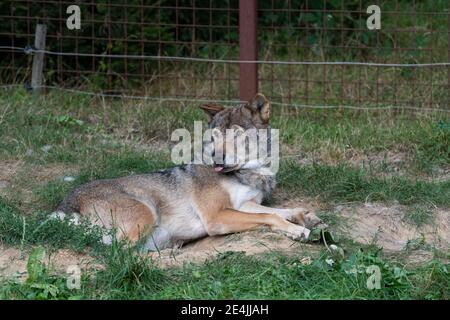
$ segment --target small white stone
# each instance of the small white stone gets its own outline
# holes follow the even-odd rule
[[[0,189],[7,188],[8,186],[8,182],[3,180],[0,180]]]
[[[51,150],[52,148],[52,146],[50,145],[44,145],[41,149],[42,151],[47,152]]]
[[[66,182],[72,182],[76,179],[74,177],[70,176],[66,176],[62,179]]]
[[[65,219],[66,215],[64,212],[60,211],[56,211],[52,213],[49,216],[50,219],[62,220],[61,221]]]
[[[102,238],[102,243],[106,245],[111,245],[112,243],[112,236],[110,235],[103,235]]]
[[[309,257],[305,257],[300,260],[300,263],[304,265],[309,265],[313,262],[312,261],[311,257],[307,256]]]

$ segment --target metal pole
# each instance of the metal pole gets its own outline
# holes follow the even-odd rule
[[[250,60],[255,61],[258,59],[257,52],[257,0],[239,0],[239,34],[240,56],[240,60]],[[258,91],[258,65],[255,63],[240,63],[240,99],[244,101],[249,101]]]

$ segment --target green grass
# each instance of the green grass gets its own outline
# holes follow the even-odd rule
[[[405,267],[401,259],[371,248],[359,249],[360,245],[341,239],[346,252],[344,260],[333,257],[335,263],[332,267],[325,262],[331,256],[324,250],[319,254],[305,250],[289,257],[277,252],[260,256],[247,256],[241,253],[224,253],[201,264],[191,264],[163,269],[124,243],[115,242],[108,248],[99,242],[103,231],[87,225],[73,226],[66,221],[48,220],[48,215],[72,188],[89,181],[148,172],[172,166],[168,143],[172,130],[183,127],[192,128],[194,120],[206,120],[194,105],[139,103],[122,100],[103,101],[79,95],[51,93],[35,101],[25,92],[18,90],[0,93],[0,161],[21,161],[21,166],[0,197],[0,243],[9,246],[17,246],[26,251],[43,245],[46,251],[67,248],[92,255],[106,269],[83,273],[82,289],[73,291],[66,289],[64,276],[44,265],[33,280],[23,283],[4,279],[0,284],[2,298],[55,299],[118,299],[203,298],[350,299],[450,299],[449,288],[448,255],[437,257],[427,264],[414,267]],[[405,220],[418,226],[433,222],[427,209],[431,204],[448,209],[450,202],[450,181],[433,179],[450,166],[449,153],[450,129],[439,124],[449,123],[450,119],[442,114],[415,115],[410,113],[298,110],[274,107],[272,126],[280,129],[283,156],[278,177],[280,190],[293,196],[315,198],[322,204],[375,201],[397,201],[407,207]],[[370,290],[365,287],[368,275],[361,267],[376,264],[382,271],[382,290]],[[393,163],[389,156],[376,158],[367,162],[349,161],[349,159],[381,154],[403,154],[401,164]],[[63,170],[44,182],[40,178],[39,169],[63,166]],[[325,211],[320,214],[331,226],[342,222],[332,212]],[[312,256],[312,264],[304,265],[299,262],[306,255]],[[76,178],[73,182],[65,182],[62,177],[68,173]],[[310,159],[304,164],[302,158]]]
[[[0,197],[0,243],[8,245],[19,245],[22,247],[39,244],[44,244],[52,248],[70,248],[77,251],[82,251],[89,247],[98,248],[99,242],[101,238],[101,231],[98,227],[87,225],[85,222],[78,226],[73,226],[67,221],[61,221],[48,218],[48,214],[43,212],[38,212],[30,214],[24,214],[6,200]]]
[[[436,260],[431,261],[427,265],[412,269],[408,269],[383,257],[378,250],[356,251],[341,260],[335,260],[333,266],[326,262],[330,257],[324,252],[309,265],[300,263],[300,256],[286,256],[276,253],[259,256],[247,256],[241,252],[226,252],[202,264],[189,264],[164,270],[159,268],[149,259],[137,254],[122,244],[116,243],[103,255],[104,269],[95,273],[82,274],[81,288],[77,290],[69,290],[65,285],[66,276],[55,274],[43,267],[41,273],[33,280],[22,283],[12,280],[2,281],[2,299],[22,299],[26,298],[51,299],[203,299],[384,299],[448,299],[450,294],[448,265]],[[366,285],[370,275],[366,273],[369,266],[379,268],[381,276],[379,289],[370,290]],[[49,287],[53,287],[53,293],[47,291]]]
[[[103,152],[113,152],[122,149],[132,143],[149,143],[159,139],[165,142],[169,141],[171,132],[175,129],[181,127],[193,127],[193,119],[202,119],[201,111],[191,108],[182,108],[175,106],[171,108],[162,108],[155,104],[132,104],[126,101],[114,100],[102,105],[101,101],[77,95],[51,94],[36,101],[25,92],[18,90],[11,93],[0,92],[0,100],[5,111],[1,121],[0,134],[3,138],[0,142],[0,157],[5,158],[19,156],[35,163],[47,163],[51,162],[70,163],[83,163]],[[141,147],[152,148],[151,143]],[[50,150],[42,150],[46,146],[50,146]]]
[[[403,204],[425,203],[430,202],[437,205],[446,206],[450,205],[450,181],[438,182],[428,182],[399,177],[382,178],[372,175],[365,170],[353,167],[343,164],[337,166],[319,165],[300,166],[293,161],[282,163],[279,177],[280,187],[290,190],[294,190],[300,194],[319,198],[324,201],[343,202],[388,201],[396,200]]]
[[[171,132],[178,127],[192,129],[194,120],[206,120],[201,111],[192,104],[141,102],[114,99],[105,101],[81,95],[53,92],[35,101],[23,90],[0,91],[0,102],[3,110],[0,122],[0,159],[22,158],[32,163],[53,163],[82,164],[96,159],[105,153],[110,154],[118,152],[126,148],[141,152],[146,151],[153,151],[158,144],[167,150],[166,144],[170,139]],[[342,161],[354,155],[365,155],[382,154],[389,151],[406,155],[404,162],[411,175],[419,173],[435,173],[450,165],[450,130],[441,124],[450,122],[450,117],[442,113],[415,116],[410,113],[348,111],[336,110],[295,110],[287,108],[273,107],[272,127],[280,129],[281,143],[290,154],[301,155],[330,163]]]
[[[323,299],[332,297],[338,299],[355,299],[372,298],[376,299],[425,298],[444,298],[449,296],[447,272],[444,264],[434,261],[422,269],[408,270],[381,257],[379,253],[372,251],[356,251],[341,261],[336,261],[332,267],[326,263],[327,255],[324,251],[311,265],[304,265],[299,262],[299,256],[289,257],[274,253],[257,257],[247,256],[241,252],[227,252],[200,265],[192,264],[166,270],[159,277],[160,281],[153,281],[158,271],[155,267],[147,266],[147,274],[136,266],[137,261],[131,258],[131,266],[121,267],[119,271],[113,263],[104,273],[120,274],[121,283],[113,281],[113,288],[118,289],[111,298],[130,298],[124,292],[131,294],[131,298],[232,299],[236,298],[245,299]],[[351,269],[376,264],[382,271],[382,290],[369,290],[366,286],[368,276],[361,274],[356,275],[347,274]],[[99,278],[97,286],[108,287],[112,281],[107,278]],[[434,276],[434,280],[428,283],[430,287],[423,291],[421,287],[430,276]],[[134,278],[129,276],[124,277],[124,269],[128,271],[135,269]],[[136,287],[129,292],[130,286]],[[146,287],[144,283],[151,286]]]
[[[340,162],[354,156],[379,155],[390,152],[404,155],[404,164],[412,176],[420,172],[433,173],[438,168],[450,165],[450,130],[439,123],[450,123],[450,117],[446,120],[445,115],[415,117],[410,114],[392,114],[388,112],[384,114],[379,114],[375,112],[338,112],[318,110],[312,111],[288,111],[281,109],[272,120],[272,127],[280,129],[280,144],[289,146],[290,153],[305,156],[309,154],[316,159],[330,163]],[[387,161],[388,166],[390,160],[378,157],[378,162]],[[370,163],[370,159],[365,162]]]

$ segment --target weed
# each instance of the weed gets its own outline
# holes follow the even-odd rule
[[[405,214],[404,218],[407,222],[412,223],[418,228],[431,223],[434,221],[434,217],[432,212],[431,211],[424,208],[418,207],[413,207],[407,212]]]

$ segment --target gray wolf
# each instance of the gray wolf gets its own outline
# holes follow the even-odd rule
[[[56,215],[61,218],[67,214],[87,219],[93,223],[116,231],[118,239],[126,238],[134,242],[142,239],[146,250],[157,250],[184,243],[207,236],[222,235],[240,232],[266,226],[295,240],[307,239],[311,227],[321,222],[314,214],[302,208],[281,209],[268,207],[261,204],[274,190],[276,183],[275,174],[261,174],[269,168],[263,163],[256,166],[254,162],[251,167],[246,167],[245,162],[231,165],[214,163],[213,165],[189,164],[155,172],[107,180],[98,180],[83,185],[69,193],[57,208]],[[270,110],[270,102],[261,94],[257,94],[251,101],[236,107],[227,107],[211,104],[201,106],[208,118],[209,127],[222,132],[228,128],[259,129],[269,128]],[[110,238],[103,241],[109,242]]]

